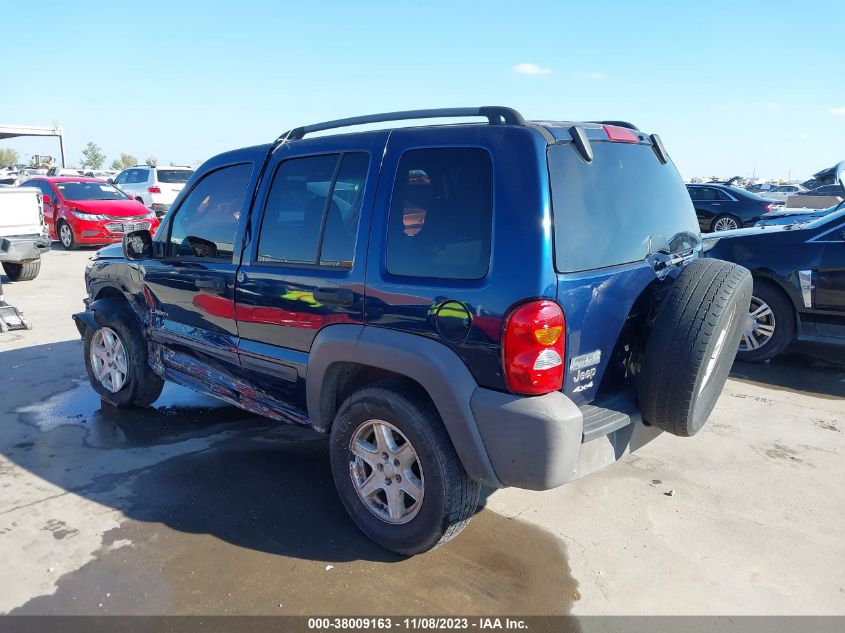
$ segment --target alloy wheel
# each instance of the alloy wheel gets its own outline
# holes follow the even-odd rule
[[[382,520],[391,524],[407,523],[416,516],[422,505],[424,494],[424,479],[418,455],[408,439],[393,425],[382,420],[367,420],[357,429],[350,442],[350,475],[357,494],[369,511]]]
[[[728,217],[725,217],[718,219],[714,226],[714,231],[722,231],[735,230],[739,228],[738,224],[734,218]]]
[[[127,382],[128,374],[127,356],[123,343],[115,331],[106,326],[97,330],[93,336],[90,347],[90,360],[94,375],[104,388],[113,393],[119,392]]]
[[[66,248],[71,246],[73,239],[72,231],[69,225],[64,223],[60,225],[59,233],[60,241]]]
[[[774,314],[770,306],[757,297],[753,296],[739,348],[740,351],[745,352],[758,349],[768,344],[774,335],[776,323]]]

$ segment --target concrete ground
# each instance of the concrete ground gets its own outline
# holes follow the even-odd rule
[[[324,441],[304,431],[280,426],[169,385],[154,409],[126,413],[101,405],[85,381],[81,343],[69,314],[82,308],[84,265],[91,252],[53,251],[45,258],[41,276],[30,283],[4,283],[7,300],[25,310],[35,329],[0,335],[0,609],[0,613],[153,614],[648,614],[845,614],[845,486],[845,371],[794,354],[761,366],[737,365],[706,429],[690,440],[664,435],[614,466],[550,492],[498,491],[486,497],[485,506],[455,541],[426,555],[405,560],[385,552],[360,535],[345,514],[332,487]]]

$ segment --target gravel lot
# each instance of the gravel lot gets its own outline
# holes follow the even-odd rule
[[[0,335],[0,571],[0,613],[325,614],[515,614],[845,614],[845,488],[845,370],[793,353],[764,366],[737,365],[706,429],[690,440],[664,435],[620,463],[584,479],[545,493],[505,490],[492,493],[468,529],[448,546],[408,561],[387,553],[363,538],[347,518],[332,488],[323,440],[302,430],[281,427],[170,385],[155,409],[126,413],[102,406],[85,381],[81,342],[69,314],[82,308],[84,265],[92,251],[48,253],[39,278],[27,283],[4,283],[7,301],[25,310],[35,329]]]

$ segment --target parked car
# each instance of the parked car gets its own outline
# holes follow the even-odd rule
[[[842,208],[844,203],[841,202],[828,208],[819,210],[797,209],[785,209],[782,211],[776,211],[769,214],[762,220],[758,222],[755,226],[769,226],[799,224],[807,222],[830,214]]]
[[[194,170],[190,168],[173,166],[165,167],[146,165],[139,165],[123,171],[114,178],[113,183],[128,194],[155,212],[161,218],[167,211],[177,195],[184,187]]]
[[[832,184],[823,185],[812,190],[808,190],[797,195],[808,196],[833,196],[842,198],[845,197],[845,187],[840,184],[836,183]]]
[[[40,192],[29,189],[14,187],[0,188],[0,261],[7,276],[13,281],[30,281],[39,275],[42,255],[50,250],[50,241],[44,217]]]
[[[147,229],[153,234],[159,226],[159,221],[154,213],[107,182],[97,179],[82,177],[45,177],[28,180],[20,186],[38,188],[43,195],[44,213],[51,238],[59,241],[64,249],[70,250],[82,245],[100,245],[120,241],[125,233],[140,229]]]
[[[16,167],[11,166],[9,167],[0,167],[0,187],[12,187],[18,184],[19,173]]]
[[[118,174],[118,170],[106,169],[102,170],[89,170],[85,171],[82,175],[107,181],[114,178]]]
[[[757,184],[751,185],[746,188],[747,191],[761,195],[766,195],[770,191],[771,191],[780,185],[773,183],[761,183]]]
[[[790,185],[783,185],[777,186],[765,192],[765,197],[770,199],[786,201],[791,196],[799,194],[808,190],[800,185],[792,184]]]
[[[813,177],[802,183],[802,186],[809,190],[812,190],[825,185],[838,184],[842,184],[842,174],[845,173],[845,160],[830,167],[822,170],[813,175]]]
[[[456,536],[477,509],[480,485],[549,489],[609,464],[664,431],[683,436],[695,435],[708,418],[733,362],[752,287],[749,272],[734,264],[699,258],[700,234],[689,196],[660,139],[623,123],[527,122],[511,108],[490,107],[415,111],[360,117],[292,129],[273,143],[223,153],[202,165],[179,195],[155,238],[145,231],[129,232],[122,245],[100,250],[86,273],[87,309],[73,316],[84,339],[84,359],[93,390],[118,407],[145,406],[155,401],[167,379],[263,415],[328,433],[333,478],[343,503],[358,528],[384,547],[407,555],[425,551]],[[403,120],[481,116],[490,123],[435,125],[307,137],[312,132]]]
[[[687,188],[697,216],[701,232],[709,232],[729,230],[752,226],[766,214],[781,206],[782,202],[763,197],[740,188],[716,184],[688,184]]]
[[[718,234],[707,238],[708,256],[735,262],[750,270],[754,278],[754,290],[747,322],[741,340],[738,355],[739,360],[760,361],[770,359],[783,351],[795,340],[845,345],[845,206],[807,223],[762,227]]]

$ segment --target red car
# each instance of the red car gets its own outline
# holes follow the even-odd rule
[[[79,177],[40,177],[27,180],[22,186],[39,188],[43,194],[44,214],[52,239],[57,239],[67,251],[82,245],[100,245],[120,241],[126,232],[147,228],[153,234],[160,224],[154,212],[105,181],[93,178]]]

